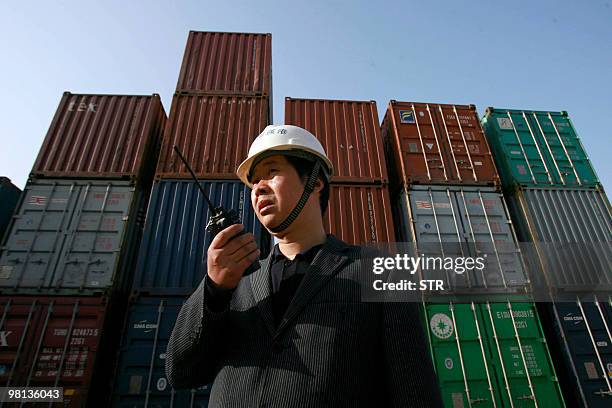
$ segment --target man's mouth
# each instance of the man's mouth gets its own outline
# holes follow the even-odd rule
[[[268,199],[262,199],[262,200],[258,202],[257,207],[259,212],[261,213],[262,210],[266,209],[266,207],[268,207],[273,204],[273,201]]]

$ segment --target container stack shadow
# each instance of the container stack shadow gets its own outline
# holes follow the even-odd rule
[[[76,94],[67,92],[63,95],[15,212],[9,223],[0,253],[0,329],[2,337],[0,385],[20,387],[64,387],[64,406],[98,406],[108,401],[120,335],[144,220],[144,216],[166,117],[159,95],[139,96],[123,95]]]
[[[425,291],[422,301],[424,321],[444,403],[447,407],[477,406],[565,406],[536,308],[531,295],[531,282],[499,183],[498,173],[474,105],[403,102],[391,100],[381,126],[389,169],[392,202],[397,236],[403,243],[406,252],[418,257],[452,259],[454,265],[467,265],[457,261],[469,258],[482,260],[483,268],[434,267],[420,268],[421,278],[442,280],[444,291]]]
[[[164,370],[167,343],[182,304],[198,286],[206,274],[206,254],[213,237],[205,229],[211,213],[204,198],[183,163],[172,149],[176,145],[188,161],[210,199],[215,205],[236,211],[246,230],[254,234],[263,258],[268,255],[271,245],[270,236],[257,219],[250,203],[250,191],[237,177],[235,172],[238,165],[247,155],[251,142],[271,121],[272,80],[271,75],[271,34],[204,32],[190,31],[174,95],[158,161],[130,298],[113,394],[113,406],[129,407],[136,406],[208,406],[209,385],[191,390],[174,390],[168,382]]]

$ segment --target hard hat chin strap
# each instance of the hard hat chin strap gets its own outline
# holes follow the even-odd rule
[[[299,215],[306,203],[315,186],[315,184],[318,178],[319,172],[321,168],[321,164],[319,160],[316,160],[312,170],[309,177],[307,181],[303,192],[298,202],[295,207],[285,220],[275,227],[270,229],[271,232],[276,233],[282,231],[288,227]]]

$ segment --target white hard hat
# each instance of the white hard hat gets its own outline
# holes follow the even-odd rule
[[[300,152],[306,152],[305,157],[312,159],[319,158],[324,165],[327,176],[331,176],[333,172],[333,166],[326,154],[321,144],[313,134],[302,128],[291,125],[269,125],[263,131],[253,142],[250,147],[247,159],[240,164],[236,172],[241,181],[251,188],[254,187],[249,180],[249,175],[253,167],[262,158],[270,155],[270,152],[276,151],[280,154],[287,154],[300,156]]]

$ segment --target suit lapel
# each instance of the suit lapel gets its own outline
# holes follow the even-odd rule
[[[272,250],[267,258],[262,261],[260,269],[250,275],[251,285],[255,301],[264,322],[271,336],[273,336],[275,331],[273,313],[272,307],[270,275],[270,264],[273,252]]]
[[[306,305],[321,289],[338,271],[348,260],[348,256],[344,255],[341,251],[347,246],[343,242],[338,240],[332,235],[328,235],[327,240],[307,270],[304,277],[293,298],[290,303],[283,319],[280,323],[274,336],[277,337],[292,321],[302,310]]]

